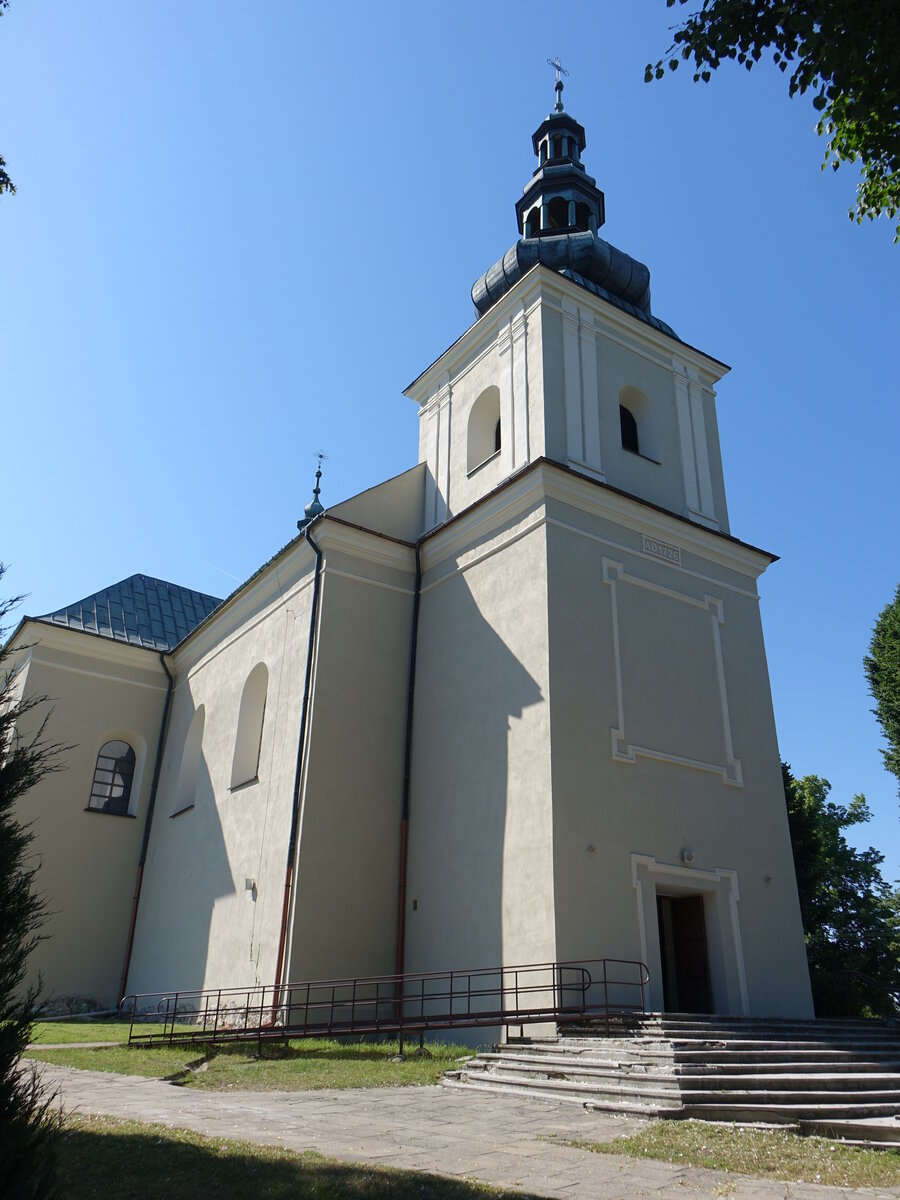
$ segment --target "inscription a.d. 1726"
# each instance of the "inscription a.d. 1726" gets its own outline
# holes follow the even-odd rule
[[[681,566],[681,548],[653,538],[643,534],[643,552]]]

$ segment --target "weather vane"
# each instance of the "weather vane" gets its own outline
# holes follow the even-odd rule
[[[547,59],[547,64],[554,68],[556,72],[556,78],[555,87],[556,95],[555,112],[563,112],[562,92],[564,87],[561,76],[564,75],[568,78],[569,72],[562,65],[559,56]]]
[[[297,522],[298,529],[303,531],[310,522],[326,510],[320,500],[320,482],[322,475],[322,464],[328,457],[321,449],[313,453],[317,461],[316,480],[312,500],[305,506],[303,518]]]

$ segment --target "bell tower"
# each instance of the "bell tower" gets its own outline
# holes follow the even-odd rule
[[[529,238],[564,232],[590,232],[595,235],[605,220],[605,204],[603,192],[597,188],[595,180],[587,174],[581,160],[586,144],[585,132],[582,126],[564,111],[562,98],[564,69],[558,59],[548,61],[556,70],[556,100],[553,113],[544,120],[532,136],[533,149],[540,162],[523,194],[516,204],[517,223],[520,235]]]
[[[729,532],[713,388],[729,368],[686,343],[652,311],[649,267],[599,236],[606,219],[605,196],[584,166],[585,130],[563,107],[562,65],[556,60],[555,106],[531,136],[538,164],[515,206],[519,239],[471,287],[477,322],[406,391],[420,406],[420,460],[429,466],[423,525],[425,532],[482,498],[515,473],[541,457],[713,530]]]

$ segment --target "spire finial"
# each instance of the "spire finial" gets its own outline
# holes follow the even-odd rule
[[[568,77],[569,73],[562,65],[559,56],[554,57],[556,58],[546,60],[548,65],[554,68],[556,72],[555,90],[556,94],[556,101],[554,107],[555,112],[560,113],[564,111],[564,107],[562,99],[562,94],[564,86],[561,76],[564,75]]]
[[[320,449],[313,454],[317,461],[317,469],[315,475],[315,483],[312,500],[307,504],[304,510],[305,515],[304,519],[297,522],[298,529],[302,530],[314,518],[326,511],[320,500],[320,482],[322,475],[322,463],[329,457]]]

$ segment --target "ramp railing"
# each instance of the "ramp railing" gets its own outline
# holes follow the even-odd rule
[[[589,1017],[601,1020],[624,1014],[644,1012],[649,971],[643,963],[630,960],[600,959],[288,983],[278,987],[259,985],[246,988],[188,989],[164,993],[133,994],[124,998],[120,1007],[131,1018],[129,1045],[263,1041],[354,1035],[399,1035],[401,1048],[405,1037],[429,1031],[496,1026],[516,1026]]]

